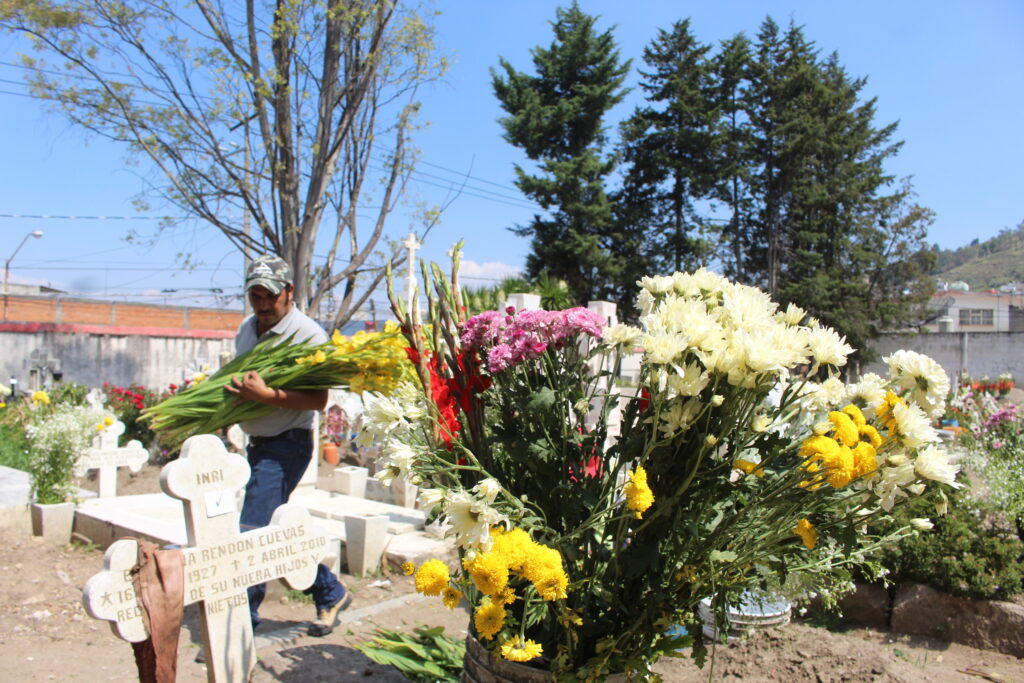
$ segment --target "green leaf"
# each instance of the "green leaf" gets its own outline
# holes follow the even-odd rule
[[[542,387],[530,395],[527,404],[528,409],[535,412],[540,411],[545,411],[551,408],[554,404],[556,399],[555,392],[549,387]]]

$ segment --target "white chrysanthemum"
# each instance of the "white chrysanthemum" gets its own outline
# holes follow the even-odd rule
[[[637,296],[636,303],[637,308],[641,315],[647,315],[651,313],[655,307],[656,301],[655,297],[646,289],[641,289]]]
[[[687,347],[686,337],[677,333],[665,332],[658,332],[653,334],[649,334],[644,337],[643,344],[646,360],[651,363],[662,364],[670,363],[683,353]]]
[[[697,399],[692,398],[684,402],[675,402],[668,410],[661,412],[661,423],[658,430],[670,437],[681,431],[687,429],[701,409],[702,403]]]
[[[914,518],[910,520],[911,525],[916,529],[922,531],[927,531],[932,529],[934,525],[929,518]]]
[[[603,335],[603,340],[607,345],[618,346],[630,350],[638,343],[643,333],[639,328],[620,323],[605,328]]]
[[[832,409],[844,401],[846,393],[846,388],[842,381],[835,377],[830,377],[821,383],[807,382],[800,391],[800,404],[810,411],[815,412]]]
[[[403,382],[398,385],[393,393],[393,398],[400,404],[403,414],[404,419],[409,422],[415,422],[423,418],[427,414],[422,391],[417,386],[410,382]]]
[[[930,357],[910,350],[899,350],[882,360],[889,364],[890,376],[901,388],[912,392],[912,399],[916,402],[933,418],[940,417],[945,408],[945,401],[950,389],[949,379],[942,367]]]
[[[666,384],[670,397],[681,396],[696,396],[709,384],[710,377],[698,363],[688,363],[681,366],[672,363],[673,372],[668,373]]]
[[[784,323],[790,326],[798,326],[806,315],[805,311],[797,305],[790,303],[785,310],[785,311],[779,314]]]
[[[667,293],[674,290],[674,279],[670,276],[645,276],[637,283],[641,288],[650,292],[655,295]]]
[[[838,367],[845,365],[847,356],[854,351],[846,342],[845,337],[841,336],[829,327],[817,326],[807,329],[807,345],[816,363],[833,365]]]
[[[723,301],[720,312],[734,327],[749,328],[769,322],[777,309],[777,305],[768,294],[756,288],[740,285],[724,290]]]
[[[918,405],[899,403],[893,407],[893,416],[896,422],[896,430],[902,443],[908,447],[915,448],[931,443],[937,442],[939,438],[928,417]]]
[[[855,403],[860,407],[867,417],[873,417],[877,408],[884,401],[886,393],[886,381],[875,373],[867,373],[855,384],[848,385],[846,397],[848,401]]]
[[[886,512],[891,511],[897,497],[907,497],[907,493],[901,489],[915,482],[914,466],[904,456],[902,464],[891,466],[887,464],[894,459],[890,457],[880,471],[878,480],[874,489],[880,500],[880,505]]]
[[[445,508],[445,516],[450,525],[448,533],[455,536],[456,545],[466,548],[474,548],[484,551],[490,550],[491,544],[490,527],[507,522],[507,518],[491,506],[463,491],[449,494]]]
[[[694,294],[719,294],[731,284],[723,276],[704,267],[699,267],[687,276],[685,284],[681,283],[680,279],[675,279],[676,291],[681,293],[685,290]]]
[[[658,307],[657,314],[666,330],[676,332],[684,332],[691,322],[709,318],[706,305],[703,301],[671,294],[666,297]]]
[[[929,446],[919,453],[913,464],[917,474],[923,478],[944,483],[959,489],[963,485],[955,481],[956,474],[960,471],[960,466],[951,464],[945,451],[934,446]]]

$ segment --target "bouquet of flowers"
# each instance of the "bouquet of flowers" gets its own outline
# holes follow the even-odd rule
[[[248,352],[236,358],[208,377],[204,376],[162,402],[143,411],[143,418],[151,421],[152,427],[166,437],[180,440],[193,434],[209,433],[238,422],[264,415],[275,409],[271,406],[251,401],[241,401],[223,389],[233,379],[255,369],[270,388],[291,389],[328,389],[343,385],[357,394],[369,389],[388,394],[402,381],[412,378],[412,367],[405,355],[404,343],[396,325],[392,323],[379,333],[358,332],[348,338],[336,331],[326,344],[292,343],[290,339],[277,343],[277,339],[265,339]]]
[[[428,290],[429,335],[415,300],[411,308],[390,292],[420,383],[401,387],[390,397],[364,394],[366,433],[384,447],[378,478],[407,477],[422,487],[423,499],[445,523],[461,552],[457,572],[435,559],[413,568],[417,588],[453,607],[464,599],[473,607],[471,634],[499,656],[552,672],[560,680],[599,680],[614,672],[647,679],[650,662],[687,644],[703,655],[697,604],[708,599],[720,620],[744,592],[778,585],[798,573],[811,585],[827,583],[837,567],[869,561],[871,552],[892,539],[868,535],[866,523],[914,496],[942,496],[942,487],[954,486],[958,467],[950,464],[930,421],[942,413],[948,382],[939,365],[919,354],[902,351],[890,358],[890,377],[868,375],[847,386],[836,374],[852,350],[834,331],[811,320],[795,305],[782,310],[763,292],[728,281],[705,270],[641,280],[640,326],[612,325],[591,311],[492,311],[466,319],[457,283],[458,250],[450,281],[435,265]],[[616,388],[622,362],[642,349],[638,386]],[[892,534],[913,533],[909,526]]]

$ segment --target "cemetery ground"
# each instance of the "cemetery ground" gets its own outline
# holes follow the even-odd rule
[[[82,585],[102,567],[102,550],[79,544],[52,547],[31,536],[27,524],[8,524],[0,528],[0,657],[3,668],[0,679],[7,681],[84,681],[133,680],[137,677],[130,644],[115,637],[106,623],[89,618],[81,604]],[[1024,661],[1007,655],[919,637],[899,636],[867,629],[836,631],[796,622],[784,628],[757,634],[753,639],[717,647],[714,662],[701,671],[686,658],[661,660],[655,668],[667,681],[692,682],[712,680],[787,681],[1024,681]],[[376,664],[352,647],[369,637],[377,627],[410,632],[417,624],[441,625],[450,636],[463,637],[469,616],[463,609],[448,611],[437,598],[426,598],[414,592],[411,579],[394,570],[368,577],[341,576],[354,598],[334,632],[325,638],[309,638],[304,631],[315,610],[311,604],[282,590],[265,602],[261,614],[265,620],[256,633],[258,649],[253,681],[405,681],[394,669]],[[200,637],[195,604],[186,608],[178,655],[178,681],[206,681],[206,667],[194,661]],[[119,473],[118,491],[124,494],[158,492],[159,468],[147,465],[139,474]],[[321,477],[329,477],[330,467],[321,464]],[[85,479],[84,488],[97,485]]]

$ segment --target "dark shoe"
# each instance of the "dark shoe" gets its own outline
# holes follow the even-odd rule
[[[331,633],[337,624],[339,613],[350,605],[351,601],[351,594],[346,591],[342,598],[332,606],[318,611],[317,619],[310,626],[308,630],[308,635],[315,637],[322,637]]]
[[[205,646],[200,645],[194,659],[194,663],[205,664],[206,662],[206,655]]]

